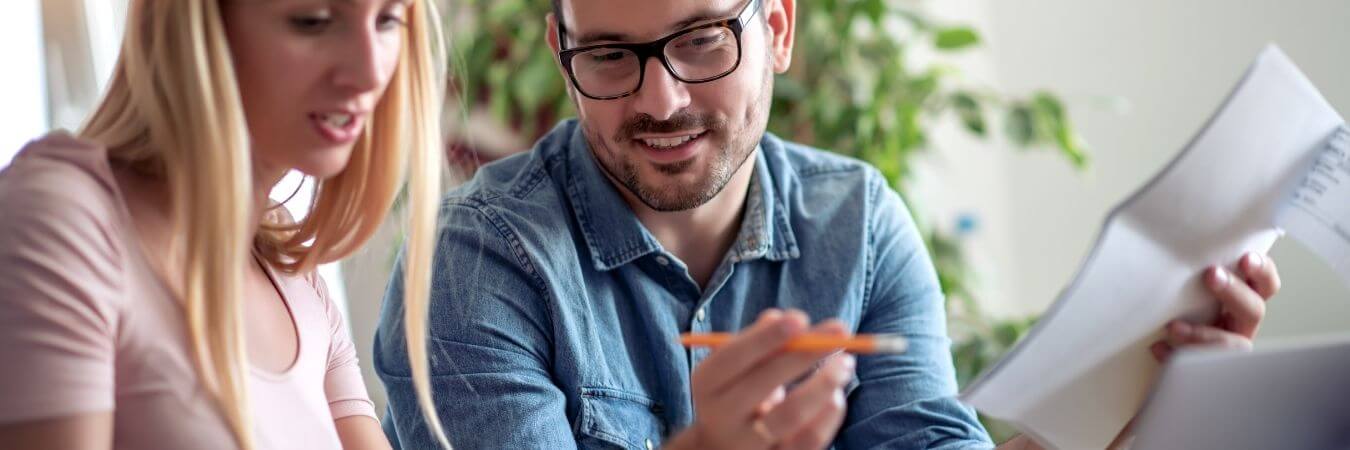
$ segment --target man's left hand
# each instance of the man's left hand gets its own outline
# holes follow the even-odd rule
[[[1166,337],[1152,345],[1150,349],[1159,362],[1166,362],[1176,349],[1184,347],[1215,347],[1247,350],[1252,347],[1252,342],[1266,309],[1265,303],[1279,291],[1281,283],[1275,263],[1266,255],[1254,252],[1243,255],[1238,264],[1238,273],[1232,273],[1219,266],[1210,267],[1204,274],[1204,283],[1220,304],[1218,318],[1211,323],[1203,324],[1174,320],[1166,326]]]

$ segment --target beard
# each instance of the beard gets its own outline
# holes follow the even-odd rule
[[[652,210],[664,212],[686,211],[707,203],[723,191],[735,173],[749,160],[765,131],[772,90],[772,71],[766,70],[762,88],[737,124],[713,114],[692,112],[687,109],[678,111],[666,120],[657,120],[648,114],[639,114],[625,121],[611,139],[606,139],[582,118],[582,129],[602,169],[614,180]],[[686,160],[664,164],[652,163],[641,157],[639,146],[645,145],[633,137],[641,133],[656,133],[665,134],[698,129],[705,130],[696,143],[707,146],[704,152]],[[660,176],[644,180],[641,167],[649,164]]]

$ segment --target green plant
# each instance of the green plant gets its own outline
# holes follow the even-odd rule
[[[1086,150],[1068,120],[1063,105],[1053,93],[1039,91],[1024,99],[962,85],[959,68],[943,65],[911,66],[911,52],[958,52],[978,45],[982,39],[974,28],[937,23],[924,14],[920,2],[892,0],[799,0],[796,45],[791,72],[777,77],[769,129],[784,138],[864,159],[879,168],[898,192],[909,200],[906,187],[916,156],[935,148],[928,133],[938,121],[954,117],[966,132],[983,138],[993,134],[992,117],[1002,116],[1000,134],[1020,148],[1054,148],[1076,169],[1089,165]],[[458,0],[450,15],[461,19],[451,24],[458,56],[452,63],[456,70],[460,102],[471,111],[464,119],[494,122],[519,133],[528,143],[562,117],[571,115],[572,108],[550,51],[544,44],[544,19],[551,5],[545,0]],[[959,230],[944,230],[923,217],[923,210],[913,209],[936,267],[948,304],[958,382],[964,385],[1000,356],[1031,327],[1034,318],[1000,319],[985,313],[974,293],[973,278]],[[489,159],[501,153],[470,135],[455,142],[451,152],[459,162]],[[1011,428],[992,421],[985,422],[997,441],[1010,437]]]

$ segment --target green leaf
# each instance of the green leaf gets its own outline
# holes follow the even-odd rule
[[[1064,116],[1064,108],[1061,101],[1053,95],[1046,92],[1038,92],[1033,96],[1032,105],[1045,114],[1052,117],[1056,121],[1062,120]]]
[[[1031,108],[1024,105],[1015,105],[1009,110],[1006,128],[1007,136],[1019,147],[1026,147],[1032,144],[1035,137],[1035,126]]]
[[[938,49],[945,50],[957,50],[969,47],[979,43],[980,39],[976,31],[968,27],[952,27],[938,30],[935,35],[935,45]]]
[[[1059,125],[1056,131],[1056,137],[1060,151],[1069,159],[1071,164],[1076,168],[1081,170],[1086,168],[1089,164],[1089,160],[1088,153],[1081,139],[1069,124],[1067,120],[1062,120]]]
[[[887,7],[885,0],[864,0],[856,6],[863,11],[875,26],[881,26]]]
[[[977,136],[984,137],[987,135],[986,123],[982,109],[980,105],[973,95],[965,92],[957,92],[951,96],[952,105],[966,129]]]
[[[914,26],[916,30],[923,31],[929,30],[932,26],[929,22],[927,18],[914,11],[906,10],[897,11],[898,16],[907,21]]]
[[[534,111],[541,105],[553,82],[555,67],[551,60],[542,58],[536,58],[526,63],[528,64],[517,74],[512,82],[514,94],[521,109],[525,111]]]

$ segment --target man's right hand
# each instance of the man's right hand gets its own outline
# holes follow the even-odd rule
[[[819,449],[830,445],[844,418],[846,407],[843,389],[853,377],[855,361],[852,355],[832,352],[790,352],[783,350],[789,340],[806,333],[848,336],[848,330],[837,320],[826,321],[810,330],[807,316],[799,311],[767,310],[746,330],[708,356],[695,370],[691,378],[696,417],[694,423],[674,438],[666,448],[675,449]],[[785,385],[809,374],[807,378],[787,392]]]

